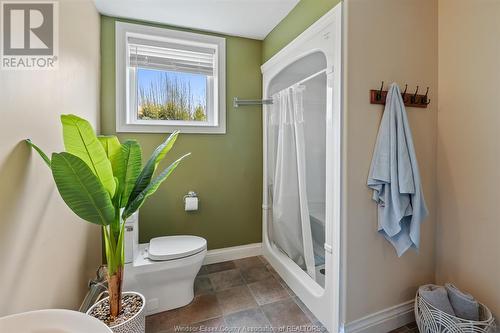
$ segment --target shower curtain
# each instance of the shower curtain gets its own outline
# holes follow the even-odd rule
[[[306,187],[304,126],[303,109],[303,92],[305,87],[296,85],[273,95],[273,104],[268,113],[268,182],[269,196],[272,202],[272,216],[268,230],[271,241],[276,245],[315,280],[315,271],[312,239]]]

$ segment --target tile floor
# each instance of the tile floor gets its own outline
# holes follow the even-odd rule
[[[305,306],[295,295],[262,256],[248,258],[203,266],[195,281],[195,298],[188,306],[146,317],[146,333],[195,332],[201,331],[234,333],[243,332],[240,328],[247,327],[247,332],[251,330],[258,333],[296,331],[313,332],[326,332],[326,330]]]
[[[419,331],[416,323],[414,322],[402,327],[397,329],[390,332],[388,333],[419,333]]]
[[[284,282],[263,257],[252,257],[243,259],[202,266],[200,271],[195,281],[195,298],[190,304],[184,307],[146,317],[146,333],[188,332],[231,333],[253,332],[257,333],[276,332],[292,332],[322,333],[327,331]],[[411,324],[389,333],[397,333],[404,332],[408,333],[419,332],[415,325]]]

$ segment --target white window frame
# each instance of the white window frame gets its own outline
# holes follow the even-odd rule
[[[116,64],[116,132],[157,133],[170,133],[176,130],[186,133],[215,134],[226,134],[226,128],[226,65],[225,38],[175,30],[121,22],[116,22],[115,29]],[[143,38],[157,40],[176,40],[178,43],[196,45],[213,48],[215,52],[215,75],[208,79],[214,82],[207,82],[207,122],[172,120],[143,120],[137,119],[137,111],[133,105],[137,104],[132,99],[137,98],[136,93],[131,93],[130,83],[136,83],[134,72],[129,70],[128,49],[127,41],[129,36],[139,36]]]

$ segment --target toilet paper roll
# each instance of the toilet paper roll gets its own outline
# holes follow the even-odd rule
[[[198,198],[196,197],[186,197],[185,200],[185,211],[194,211],[198,210]]]

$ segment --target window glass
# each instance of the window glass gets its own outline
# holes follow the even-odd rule
[[[208,122],[207,109],[207,75],[138,68],[137,73],[137,119],[142,120],[171,120]]]

